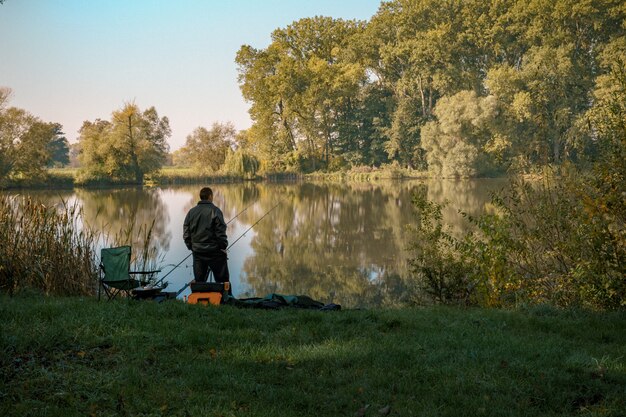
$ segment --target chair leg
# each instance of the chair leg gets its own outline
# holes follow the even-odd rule
[[[114,299],[119,291],[114,288],[107,288],[104,284],[102,287],[104,290],[107,297],[107,301],[110,301]]]

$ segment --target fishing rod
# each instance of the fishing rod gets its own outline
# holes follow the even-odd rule
[[[191,253],[190,253],[181,261],[176,265],[164,276],[153,285],[156,286],[162,282],[168,276],[183,263],[193,254]],[[227,222],[226,225],[230,224],[230,223],[242,214],[249,208],[257,202],[255,201],[246,207]]]
[[[249,231],[262,220],[281,203],[280,201],[268,211],[251,226],[247,229],[232,243],[231,243],[225,251],[227,251],[244,236],[245,236],[248,231]],[[190,286],[191,282],[191,281],[187,283],[176,293],[176,297],[178,297],[184,290]]]
[[[264,218],[280,204],[280,202],[279,202],[274,206],[260,218],[251,226],[245,231],[232,243],[228,247],[226,250],[227,251],[244,236],[245,236],[248,231],[249,231]]]

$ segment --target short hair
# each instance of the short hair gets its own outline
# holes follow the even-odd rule
[[[213,194],[213,193],[212,189],[208,187],[205,187],[200,190],[200,199],[203,200],[208,200]]]

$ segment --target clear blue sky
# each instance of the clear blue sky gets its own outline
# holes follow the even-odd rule
[[[348,19],[369,20],[378,10],[381,0],[29,0],[7,0],[0,7],[0,86],[8,86],[14,91],[10,105],[26,109],[45,121],[62,123],[69,141],[74,143],[83,120],[109,119],[111,112],[131,100],[143,109],[154,105],[160,115],[169,117],[173,134],[170,143],[173,151],[183,145],[187,135],[198,126],[210,127],[213,122],[233,122],[237,129],[249,128],[248,104],[242,98],[238,87],[235,54],[241,45],[246,44],[263,49],[269,44],[271,31],[301,18],[319,15]]]

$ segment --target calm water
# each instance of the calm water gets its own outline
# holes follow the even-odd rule
[[[229,242],[233,242],[248,228],[278,203],[276,208],[233,246],[229,253],[229,266],[234,295],[238,297],[261,296],[271,292],[287,294],[305,294],[322,301],[339,303],[346,307],[370,307],[410,301],[412,284],[407,264],[409,237],[406,227],[415,217],[411,203],[412,194],[420,187],[427,187],[429,198],[439,202],[450,200],[450,207],[444,212],[445,218],[459,233],[465,227],[457,210],[479,215],[488,205],[490,192],[505,187],[505,181],[480,179],[465,181],[442,180],[424,181],[393,181],[371,184],[256,183],[213,185],[216,205],[222,208],[227,222],[249,206],[246,210],[228,225]],[[154,221],[152,245],[161,253],[158,261],[163,271],[162,276],[189,254],[182,240],[182,224],[187,211],[197,203],[200,186],[179,186],[166,188],[146,189],[131,188],[110,190],[34,191],[29,193],[50,203],[58,203],[61,199],[82,205],[86,222],[110,235],[127,228],[135,220],[134,247],[138,247],[141,237],[137,236],[140,225],[149,225]],[[191,257],[166,278],[170,285],[169,290],[177,290],[192,278]]]

